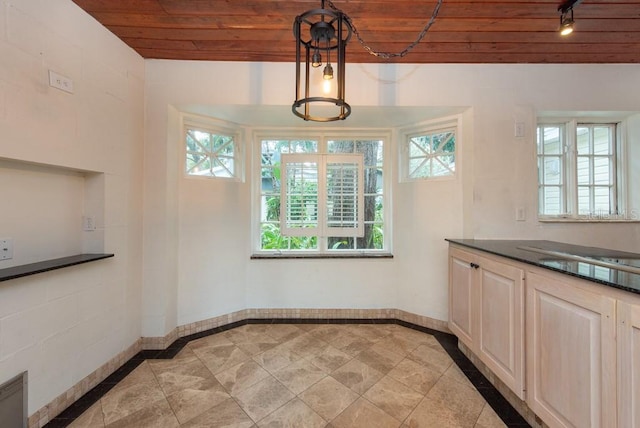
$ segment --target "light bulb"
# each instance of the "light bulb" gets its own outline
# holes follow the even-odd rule
[[[331,91],[331,80],[323,80],[323,91],[325,94],[329,94]]]
[[[564,36],[571,34],[573,31],[573,23],[572,21],[570,22],[564,23],[561,28],[560,33],[563,37]]]

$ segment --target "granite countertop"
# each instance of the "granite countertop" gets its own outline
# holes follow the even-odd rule
[[[630,272],[623,264],[640,272],[640,254],[594,247],[589,247],[544,240],[486,240],[464,239],[446,239],[448,242],[544,268],[576,277],[601,284],[640,294],[640,274]],[[620,266],[615,268],[610,266]]]

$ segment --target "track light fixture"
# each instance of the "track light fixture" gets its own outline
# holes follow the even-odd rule
[[[559,31],[560,35],[565,36],[571,34],[574,30],[574,25],[575,23],[573,15],[573,8],[582,1],[580,0],[567,0],[558,7],[558,11],[560,12],[560,24]]]
[[[296,39],[296,79],[295,100],[291,108],[295,115],[307,121],[325,122],[343,120],[351,114],[351,106],[345,101],[345,62],[346,46],[353,34],[368,53],[386,59],[404,56],[422,40],[435,20],[443,0],[437,0],[431,17],[415,41],[411,43],[400,53],[378,52],[366,44],[359,34],[352,21],[346,14],[334,6],[331,0],[326,0],[329,9],[325,8],[325,0],[321,1],[321,8],[307,11],[296,17],[293,26],[293,32]],[[323,60],[325,65],[320,73]]]

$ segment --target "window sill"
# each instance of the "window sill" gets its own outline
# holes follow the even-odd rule
[[[255,254],[251,255],[251,260],[274,259],[392,259],[394,254],[388,253],[370,253],[326,254],[312,253],[314,254],[301,254],[299,253],[295,254],[287,253],[289,254],[279,253],[266,253],[262,254]]]
[[[640,217],[628,218],[613,218],[597,217],[538,217],[538,221],[544,223],[640,223]]]

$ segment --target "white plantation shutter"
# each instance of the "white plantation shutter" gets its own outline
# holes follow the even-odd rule
[[[286,236],[327,236],[358,237],[364,235],[363,155],[359,154],[283,154],[281,161],[281,233]]]
[[[364,235],[363,214],[364,201],[363,184],[363,155],[328,155],[326,163],[326,229],[325,236],[360,237]]]
[[[313,236],[318,234],[318,224],[319,202],[318,196],[320,165],[318,155],[296,154],[289,155],[283,154],[281,174],[282,179],[281,194],[281,233],[286,236]]]

